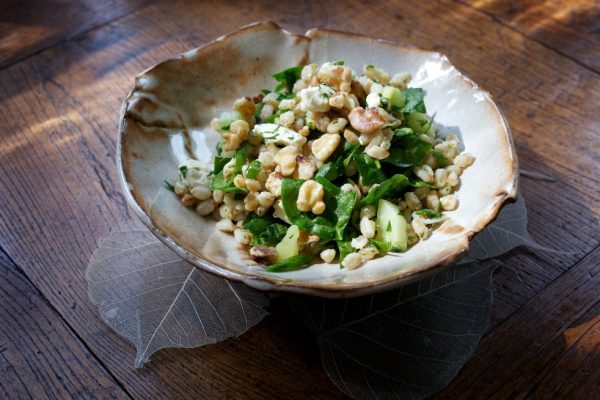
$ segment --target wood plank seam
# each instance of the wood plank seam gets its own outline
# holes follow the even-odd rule
[[[91,336],[91,341],[90,337],[86,336],[85,330],[80,326],[83,322],[85,325],[85,319],[81,318],[77,319],[72,317],[70,309],[69,311],[68,306],[70,305],[65,302],[65,307],[62,307],[61,304],[62,300],[58,297],[54,296],[51,290],[47,290],[47,284],[56,284],[52,282],[60,283],[60,278],[62,273],[59,272],[53,279],[46,278],[42,275],[41,279],[36,277],[36,273],[32,270],[32,266],[36,266],[34,263],[27,260],[27,256],[28,252],[24,251],[21,254],[13,250],[14,243],[8,239],[4,239],[0,241],[1,242],[5,242],[4,247],[8,249],[10,248],[14,257],[20,260],[21,264],[29,273],[33,280],[37,282],[39,286],[45,290],[47,295],[47,298],[52,300],[57,306],[57,309],[61,311],[64,316],[71,321],[72,325],[78,329],[78,330],[91,346],[96,349],[97,354],[104,355],[105,352],[100,345],[100,347],[96,346],[94,342],[98,341],[98,337]],[[534,282],[531,282],[531,277],[528,278],[528,275],[538,272],[544,269],[549,263],[553,263],[552,259],[553,259],[552,255],[545,258],[550,261],[541,262],[536,254],[536,257],[531,257],[531,261],[524,262],[526,266],[522,266],[520,263],[521,258],[520,257],[511,262],[512,265],[517,272],[517,277],[523,285],[519,290],[524,293],[518,293],[521,297],[516,300],[506,298],[503,300],[509,300],[514,301],[513,305],[517,306],[522,302],[521,298],[524,299],[530,297],[536,293],[540,287],[545,287],[547,283],[543,284],[538,284],[536,278],[533,279]],[[85,185],[85,179],[92,181],[94,177],[100,175],[106,180],[100,182],[100,186],[106,186],[109,192],[115,192],[112,189],[111,182],[106,181],[107,176],[104,169],[101,168],[102,164],[107,169],[114,168],[112,158],[110,159],[105,155],[98,155],[96,160],[90,159],[93,165],[100,164],[99,169],[93,168],[95,175],[86,171],[85,176],[82,173],[81,175],[85,177],[83,181]],[[137,375],[144,375],[143,378],[132,379],[134,382],[138,380],[138,384],[145,382],[150,384],[152,378],[148,377],[152,374],[139,374],[135,371],[131,371],[132,369],[128,364],[122,365],[122,361],[121,354],[119,354],[123,352],[118,350],[113,352],[117,355],[115,364],[111,365],[111,361],[112,360],[108,359],[107,364],[115,371],[121,363],[121,368],[126,368],[129,370],[126,374],[120,375],[117,371],[117,375],[121,376],[121,379],[121,381],[128,385],[126,376],[131,377],[129,379],[133,378]],[[181,351],[175,356],[170,356],[171,352],[165,352],[168,357],[160,357],[158,361],[153,364],[150,369],[156,371],[161,369],[159,368],[163,368],[166,363],[161,364],[162,360],[167,359],[171,362],[178,359],[178,357],[185,360],[185,359],[194,358],[202,360],[203,353],[191,351]],[[520,132],[520,135],[525,135],[524,145],[523,146],[526,150],[526,152],[529,151],[529,158],[528,158],[530,165],[538,165],[536,161],[537,156],[543,160],[551,160],[551,158],[546,158],[545,155],[546,153],[542,151],[541,152],[537,152],[535,147],[529,150],[527,146],[528,142],[527,137],[528,130],[524,129]],[[35,238],[35,236],[44,234],[46,231],[41,228],[35,226],[35,218],[22,218],[22,221],[15,225],[19,226],[23,226],[23,230],[27,230],[27,233]],[[60,266],[62,261],[62,265],[72,263],[72,268],[76,273],[80,270],[80,266],[85,264],[85,260],[83,256],[79,256],[76,265],[73,261],[69,256],[61,256],[60,258],[54,257],[54,266]],[[110,214],[104,214],[104,209],[97,205],[102,203],[102,201],[97,200],[94,205],[94,200],[88,204],[96,206],[100,210],[98,213],[99,217],[95,216],[88,220],[92,222],[84,221],[89,224],[88,227],[94,227],[100,217],[105,217]],[[98,127],[100,125],[101,128],[104,127],[104,132],[108,131],[105,127],[109,125],[105,120],[103,124],[101,119],[100,122],[101,123],[94,125],[92,119],[97,118],[93,114],[89,121],[86,120],[79,124],[80,125],[87,124],[85,125],[90,125],[90,131],[95,135]],[[59,108],[57,107],[56,113],[59,114],[64,110],[73,109],[81,110],[82,115],[86,113],[86,111],[81,109],[81,107],[89,107],[89,104],[96,104],[87,102],[86,103],[85,99],[79,104],[73,103],[73,106]],[[88,138],[92,137],[92,133],[88,136],[84,135],[84,139],[80,146],[86,149],[88,145],[91,149],[102,148],[97,144],[96,135],[93,141]],[[89,310],[85,310],[87,311],[81,314],[86,315],[86,318],[96,319],[96,324],[101,325],[100,319],[97,318],[97,311],[89,306]],[[76,290],[75,293],[79,291],[79,296],[76,295],[74,296],[76,301],[86,302],[84,284],[79,283],[81,288]],[[205,42],[206,40],[202,33],[198,34],[199,35],[194,34],[190,39],[190,46],[194,45],[196,40],[197,41]],[[533,212],[532,213],[532,219],[536,219],[536,226],[539,226],[538,230],[543,232],[547,226],[539,222],[539,215]],[[557,173],[561,173],[561,177],[563,176],[562,171],[566,172],[571,169],[566,168],[563,164],[558,165],[558,162],[553,168]],[[28,211],[29,213],[28,207],[32,207],[29,202],[24,201],[20,201],[25,207],[21,207],[20,211],[15,211],[26,215]],[[84,40],[78,40],[75,42],[67,41],[65,46],[71,46],[73,43],[73,47],[79,47],[87,42]],[[579,257],[568,258],[570,260],[559,268],[562,269],[569,267],[577,262],[579,260],[574,260]],[[507,278],[503,284],[509,285],[513,285],[513,287],[517,287],[522,286],[513,279],[507,280]],[[93,75],[89,74],[85,75],[88,80],[90,76],[95,77],[103,77],[104,69],[100,71],[96,71]],[[94,153],[94,151],[90,150],[88,155],[84,149],[81,156],[78,160],[84,160],[89,159],[89,155]],[[142,391],[142,395],[134,388],[128,386],[130,391],[134,395],[138,397],[146,397]],[[593,199],[597,196],[591,193],[590,197],[584,196],[581,198],[577,196],[577,201],[581,201],[589,199]],[[40,245],[39,258],[46,258],[47,256],[43,254],[43,249],[48,247],[44,245]],[[43,59],[49,56],[56,55],[54,50],[51,52],[45,53],[39,57]],[[232,361],[231,363],[232,365],[238,361],[238,360],[243,358],[243,354],[242,356],[231,356]],[[61,80],[52,76],[52,79],[56,81],[57,84],[62,86],[61,83],[65,83],[65,79]],[[575,73],[575,69],[580,67],[575,67],[576,63],[570,66],[568,65],[565,67]],[[466,14],[470,14],[470,8],[461,7],[461,12]],[[99,130],[102,134],[98,138],[102,143],[103,141],[102,139],[109,136],[102,132],[102,128]],[[64,91],[69,91],[77,88],[75,86],[68,86],[62,89]],[[368,31],[368,27],[360,28],[360,25],[355,25],[356,30]],[[51,115],[46,115],[46,119],[49,119],[53,117],[55,113],[51,110],[47,113]],[[32,59],[17,66],[18,69],[22,65],[30,64],[28,62],[38,60],[35,58]],[[97,31],[92,35],[96,35],[100,32],[104,32],[106,30],[111,30],[112,26],[99,31]],[[518,121],[520,120],[521,114],[515,111],[515,120]],[[99,185],[98,189],[97,198],[103,197],[103,195]],[[542,83],[539,81],[534,85],[533,83],[531,86],[539,89]],[[477,17],[475,19],[481,19],[487,17],[482,17],[478,14],[471,14],[471,17]],[[33,67],[40,68],[45,68],[45,63],[41,62],[38,67],[38,65],[34,65]],[[47,97],[51,99],[57,98],[62,100],[62,96],[54,98],[55,94],[49,94]],[[167,382],[162,382],[162,386],[169,386],[173,380],[172,379],[170,383],[166,377]],[[180,29],[179,27],[186,24],[177,24],[177,26],[173,27],[173,31],[176,31]],[[54,137],[62,137],[63,132],[56,132]],[[94,231],[92,231],[92,236],[94,240],[99,235]],[[552,279],[561,272],[557,272],[556,274],[553,273],[549,275]],[[125,69],[128,73],[132,74],[138,70],[130,70]],[[527,254],[528,250],[521,249],[518,253],[523,253]],[[34,171],[40,170],[38,164],[33,167]],[[147,14],[148,9],[145,9],[140,12],[143,14]],[[583,193],[589,193],[589,189],[583,192],[580,190],[580,195],[583,195]],[[118,213],[115,212],[115,217],[110,218],[113,220],[118,218]],[[512,35],[511,31],[504,31],[504,35],[508,34]],[[268,330],[270,326],[263,326],[264,329],[263,332]],[[21,73],[16,73],[16,78],[14,79],[19,79]],[[529,263],[531,268],[528,272],[526,263]],[[539,269],[537,268],[533,269],[534,264],[539,264]],[[586,71],[584,70],[580,70],[576,72],[581,72],[583,76]],[[572,174],[564,174],[565,178],[568,183],[567,177]],[[577,188],[570,188],[568,189],[577,192]],[[257,391],[255,395],[260,396],[261,391]],[[523,90],[527,90],[527,85],[523,85]],[[570,114],[575,118],[575,110]],[[533,143],[535,140],[529,137],[529,141]],[[502,282],[500,282],[500,278],[498,278],[498,288]],[[51,224],[46,228],[52,231]],[[115,53],[109,51],[108,55],[114,55]],[[105,189],[104,192],[110,199],[110,197]],[[502,28],[501,25],[497,25],[498,30]],[[553,57],[557,57],[557,61],[560,55],[553,55]],[[545,125],[541,123],[545,121],[540,118],[540,124]],[[530,190],[529,193],[535,193],[535,190]],[[134,13],[133,17],[137,17],[138,13]],[[589,120],[589,116],[582,116],[588,120]],[[24,189],[27,190],[27,186],[32,187],[31,185],[26,185]],[[59,196],[55,201],[60,201],[61,199]],[[80,234],[86,229],[84,228],[78,233]],[[569,63],[565,60],[564,63],[565,64],[559,63],[563,65]],[[93,199],[94,194],[93,193],[89,196]],[[19,209],[16,205],[13,209],[17,210]],[[595,228],[589,230],[590,233],[594,231]],[[531,287],[529,289],[525,290],[525,286]],[[552,55],[552,53],[547,53],[545,56]],[[50,267],[49,263],[42,264]],[[128,51],[129,47],[125,47],[125,51]],[[546,82],[547,84],[552,85],[552,82]],[[21,110],[17,108],[15,111],[20,112]],[[116,208],[110,207],[111,210],[116,210]],[[515,37],[523,37],[520,35],[515,35]],[[590,200],[588,204],[592,204],[594,203]],[[545,236],[540,236],[540,239],[547,237]],[[218,390],[215,393],[215,395],[219,395]],[[68,61],[71,59],[67,56],[66,59]],[[332,20],[332,24],[335,24],[335,20]],[[372,36],[378,36],[376,32]],[[507,91],[510,97],[511,91]],[[549,96],[545,96],[546,102]],[[38,109],[42,108],[42,104],[38,107]],[[15,199],[15,201],[18,201],[18,195]],[[85,236],[88,236],[88,232],[85,232]],[[575,167],[572,171],[577,172]],[[540,281],[544,282],[547,280],[543,279]],[[561,57],[560,58],[567,60],[567,58]],[[26,68],[22,69],[27,73]],[[526,283],[531,283],[532,286],[530,286]],[[478,32],[473,32],[475,36]],[[589,246],[594,246],[591,242]],[[511,310],[515,309],[512,306],[510,309]],[[233,368],[228,364],[228,368]],[[210,389],[211,387],[210,385],[206,386]],[[85,54],[87,58],[89,56],[85,53],[82,53]],[[598,75],[593,74],[594,78]],[[107,78],[107,86],[109,86],[108,83],[109,83]],[[530,43],[532,44],[536,41],[532,41]],[[549,49],[543,49],[547,52]],[[117,54],[120,54],[120,51],[117,51]],[[110,162],[110,167],[108,166],[108,162]],[[100,330],[96,329],[94,330],[97,332]],[[89,247],[93,248],[94,244]],[[116,340],[113,342],[118,343],[118,341]],[[511,72],[519,72],[513,70]],[[77,125],[73,128],[77,129]],[[577,185],[583,186],[583,184],[579,184]],[[49,201],[53,201],[56,199],[52,199]],[[579,240],[584,236],[580,236]],[[489,22],[490,25],[494,22]],[[53,80],[52,84],[56,83]],[[33,103],[37,100],[32,100]],[[111,200],[104,204],[108,203],[113,200]],[[45,223],[45,220],[40,221]],[[440,40],[443,45],[444,42]],[[68,72],[72,70],[67,69]],[[55,89],[49,88],[53,91]],[[112,99],[113,102],[117,100]],[[560,235],[556,237],[563,237]],[[499,291],[503,290],[501,287]],[[118,344],[114,346],[117,348]],[[492,28],[491,26],[486,29]],[[90,51],[91,48],[86,50]],[[13,185],[6,185],[9,186],[15,186]],[[521,275],[522,279],[518,276]],[[114,336],[112,335],[105,335],[108,336]],[[161,35],[165,35],[162,32]],[[60,46],[59,49],[63,49]],[[469,55],[467,51],[467,57]],[[51,67],[54,64],[50,64]],[[76,66],[79,64],[73,64]],[[487,73],[485,70],[483,73]],[[49,107],[46,104],[45,107]],[[44,119],[41,116],[40,119]],[[27,120],[24,117],[23,120]],[[111,126],[113,121],[111,120]],[[86,129],[83,126],[82,129]],[[39,144],[36,141],[35,144]],[[71,153],[68,153],[66,157]],[[18,166],[22,166],[19,163]],[[28,226],[29,224],[29,228],[25,228]],[[66,236],[68,237],[68,231]],[[90,240],[87,237],[86,240]],[[286,346],[289,343],[285,343]],[[242,346],[240,343],[240,349]],[[237,370],[233,370],[234,373]],[[148,47],[151,49],[153,47]],[[102,146],[105,148],[107,146]],[[114,154],[114,149],[112,151]],[[73,180],[75,182],[79,181]],[[576,245],[575,247],[580,247]],[[63,250],[61,248],[59,251]],[[71,250],[73,248],[68,248]],[[122,376],[126,377],[124,379]],[[527,156],[524,157],[527,159]],[[588,186],[592,187],[593,185]],[[572,242],[575,243],[575,240]],[[34,257],[37,258],[37,255]],[[11,75],[9,71],[9,75]],[[88,189],[91,191],[92,189]],[[7,221],[9,220],[7,217]],[[9,232],[7,229],[7,233]],[[527,124],[524,125],[528,126]],[[77,279],[81,280],[80,278]],[[263,394],[264,396],[264,389]]]
[[[0,71],[31,58],[70,41],[75,41],[96,30],[101,29],[132,14],[153,4],[157,0],[148,0],[148,3],[138,6],[123,14],[113,19],[98,24],[82,31],[78,32],[71,36],[64,38],[52,44],[45,46],[22,57],[12,60],[5,65],[0,64]]]
[[[66,327],[77,339],[90,355],[91,354],[94,359],[102,369],[104,369],[114,382],[129,398],[133,399],[133,397],[120,381],[90,347],[88,344],[62,315],[46,297],[23,270],[7,252],[0,245],[0,252],[4,258],[10,261],[16,268],[15,272],[22,276],[25,280],[35,291],[40,298],[59,319],[64,323]]]
[[[589,256],[597,250],[600,249],[600,245],[598,245],[591,250],[583,255],[574,262],[567,268],[566,268],[555,278],[551,281],[545,286],[539,289],[535,296],[530,299],[515,310],[510,314],[502,319],[504,320],[495,326],[484,335],[489,337],[489,335],[508,321],[524,307],[525,307],[533,300],[537,297],[544,293],[552,284],[562,278],[566,274],[574,268],[585,260]],[[545,260],[539,256],[536,252],[525,247],[524,251],[525,250],[529,251],[533,256],[537,258],[543,263],[549,263],[549,261]],[[511,266],[511,269],[516,273],[518,280],[522,282],[522,281],[516,269]],[[502,268],[506,266],[504,265],[499,267]],[[521,249],[516,251],[522,251]]]
[[[584,296],[578,289],[592,278],[595,279],[588,286],[600,277],[597,265],[594,261],[600,253],[600,245],[595,250],[584,258],[571,269],[568,276],[553,280],[552,284],[541,291],[521,307],[525,310],[519,315],[511,316],[498,325],[500,333],[491,339],[488,333],[482,340],[483,351],[480,347],[478,351],[488,352],[486,356],[480,358],[477,352],[473,360],[476,365],[470,365],[465,370],[465,375],[458,375],[447,391],[441,393],[443,398],[451,393],[459,392],[472,385],[472,380],[483,379],[509,379],[510,375],[502,376],[490,370],[483,371],[477,368],[477,364],[483,361],[492,354],[501,354],[502,350],[508,353],[520,349],[527,349],[528,356],[523,360],[521,356],[510,361],[511,371],[531,372],[536,371],[527,382],[520,381],[520,387],[516,386],[512,389],[522,389],[526,386],[529,390],[531,385],[540,384],[544,381],[538,379],[541,367],[535,363],[546,354],[553,353],[548,349],[559,347],[554,344],[559,343],[569,328],[579,326],[591,310],[595,310],[593,314],[597,313],[597,306],[600,302],[594,297]],[[545,337],[540,340],[540,345],[534,346],[535,353],[531,353],[531,348],[522,346],[534,343],[534,337],[524,334],[528,341],[524,344],[518,344],[513,347],[500,349],[497,345],[497,339],[502,343],[511,340],[511,332],[523,317],[536,312],[545,312],[547,305],[547,298],[555,294],[558,286],[565,295],[557,299],[554,310],[559,309],[561,304],[575,304],[576,308],[569,311],[568,324],[563,324],[562,314],[549,317],[552,321],[556,321],[559,325],[548,331]],[[565,348],[557,352],[549,363],[545,363],[542,371],[549,371],[564,358],[578,341],[586,336],[587,332],[593,331],[588,328],[582,332],[578,332],[573,344],[567,344],[565,340]],[[539,322],[545,327],[550,326],[542,318]],[[498,380],[495,385],[507,382]],[[475,394],[482,387],[473,389]],[[512,372],[515,378],[519,372]],[[573,303],[577,298],[582,301]],[[593,274],[588,270],[593,267]],[[555,356],[557,362],[553,361]],[[472,373],[478,371],[476,375]]]
[[[592,72],[600,75],[600,71],[595,69],[564,53],[558,49],[551,47],[535,38],[521,31],[507,23],[493,14],[483,11],[474,7],[470,4],[465,2],[462,0],[452,0],[455,2],[462,5],[467,7],[472,10],[479,13],[504,26],[508,28],[529,40],[533,41],[547,49],[554,52],[559,55],[570,60],[580,66]]]
[[[528,391],[523,398],[530,398],[537,390],[539,386],[554,369],[562,360],[569,352],[571,349],[578,345],[581,340],[590,332],[595,329],[596,329],[596,325],[592,325],[587,329],[581,333],[580,337],[570,345],[565,347],[562,351],[560,355],[556,358],[554,362],[541,376],[537,377],[537,381]],[[586,313],[588,310],[592,309],[597,306],[600,302],[600,299],[582,311],[582,315]],[[565,328],[563,332],[569,329],[574,325],[578,323],[578,320],[575,321]],[[548,343],[549,346],[552,343]]]

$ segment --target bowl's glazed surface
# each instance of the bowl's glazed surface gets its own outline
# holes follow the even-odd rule
[[[424,277],[450,264],[468,250],[470,238],[494,219],[505,200],[516,197],[518,170],[516,155],[509,129],[501,113],[488,94],[463,75],[442,54],[404,47],[391,43],[352,34],[316,29],[308,31],[305,36],[293,35],[268,22],[251,25],[218,39],[212,43],[156,65],[137,77],[135,87],[124,103],[121,114],[117,165],[125,195],[138,216],[162,240],[180,255],[202,269],[262,290],[281,290],[332,297],[354,296],[386,290]],[[442,134],[457,133],[465,149],[474,155],[476,162],[461,175],[461,186],[457,192],[460,207],[447,214],[448,218],[426,241],[421,241],[405,253],[389,255],[369,261],[357,270],[340,269],[338,264],[315,264],[303,270],[277,274],[267,272],[249,257],[246,250],[229,235],[218,231],[213,220],[201,217],[181,205],[178,198],[164,187],[163,180],[175,180],[179,162],[191,157],[210,161],[220,136],[209,127],[210,119],[229,108],[235,98],[258,93],[260,89],[273,86],[272,74],[288,67],[314,62],[319,64],[331,60],[344,60],[347,65],[359,71],[365,63],[376,65],[391,73],[408,72],[414,76],[410,86],[423,88],[426,92],[425,103]]]

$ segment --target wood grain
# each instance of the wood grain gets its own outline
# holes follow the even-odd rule
[[[4,253],[0,252],[0,399],[39,399],[43,398],[60,399],[74,398],[81,399],[101,398],[108,399],[125,399],[130,398],[104,368],[85,347],[60,317],[31,285]]]
[[[124,1],[112,0],[69,0],[65,1],[41,0],[36,0],[24,2],[20,0],[6,0],[2,1],[0,17],[0,68],[26,57],[31,54],[51,46],[63,40],[71,38],[85,31],[104,24],[129,13],[143,5],[151,0],[128,0]]]
[[[492,16],[496,19],[523,33],[527,36],[577,61],[595,71],[600,73],[600,5],[597,0],[458,0]]]
[[[600,390],[600,344],[600,301],[593,306],[564,332],[565,346],[568,350],[554,360],[554,365],[546,372],[544,377],[537,385],[533,386],[529,393],[532,398],[549,398],[553,396],[557,398],[578,399],[596,399]]]
[[[598,248],[529,301],[515,314],[498,325],[494,331],[483,339],[478,348],[477,355],[470,360],[460,376],[443,391],[438,394],[437,398],[451,398],[458,396],[465,398],[493,398],[497,396],[504,398],[520,398],[527,397],[529,392],[552,394],[555,390],[556,380],[543,379],[552,375],[557,363],[565,354],[578,349],[592,353],[587,356],[598,357],[594,352],[595,342],[592,347],[583,349],[576,343],[586,343],[596,335],[595,331],[600,320],[600,306],[597,289],[600,285],[600,248]],[[567,380],[560,379],[560,384],[567,384]],[[558,398],[572,398],[568,396],[558,396]]]
[[[531,232],[541,243],[570,251],[574,254],[547,254],[525,250],[515,251],[502,258],[506,265],[495,277],[496,299],[493,314],[495,329],[490,331],[474,358],[481,365],[503,369],[518,361],[525,376],[533,376],[538,365],[531,361],[524,342],[514,345],[516,361],[502,357],[504,364],[498,365],[496,343],[507,344],[508,327],[520,320],[532,333],[554,327],[551,320],[530,318],[534,310],[542,315],[553,312],[552,304],[537,300],[574,269],[600,244],[599,144],[596,136],[600,122],[600,76],[474,9],[450,1],[426,2],[411,1],[355,4],[359,12],[340,3],[296,2],[156,2],[112,23],[0,70],[0,125],[2,129],[0,180],[3,187],[0,211],[0,244],[53,306],[134,398],[318,398],[323,399],[342,398],[320,367],[317,351],[305,331],[281,309],[242,337],[202,349],[164,351],[154,356],[151,364],[138,371],[133,370],[133,348],[113,334],[98,318],[96,309],[88,302],[83,270],[98,241],[114,223],[131,216],[118,188],[114,165],[116,126],[120,106],[136,74],[157,62],[200,45],[251,21],[270,18],[299,33],[315,26],[348,30],[447,53],[456,66],[493,94],[510,122],[522,166],[556,177],[557,183],[523,180],[523,192],[529,207]],[[481,374],[490,374],[488,368],[467,367],[447,393],[453,393]],[[598,296],[593,287],[582,285],[577,298],[590,305]],[[512,384],[510,391],[531,390],[528,383],[522,387]],[[557,337],[545,335],[542,344],[549,345]],[[560,287],[569,302],[569,286],[563,283]],[[598,358],[571,358],[594,364]],[[575,321],[578,315],[574,304],[570,320]]]

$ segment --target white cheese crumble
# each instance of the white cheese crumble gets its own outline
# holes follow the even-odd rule
[[[301,99],[300,107],[302,111],[322,112],[326,112],[330,110],[329,97],[335,93],[334,89],[321,83],[319,86],[311,87],[303,89],[298,93]]]
[[[212,170],[212,165],[198,160],[192,159],[188,159],[180,164],[179,168],[185,167],[186,171],[185,174],[185,178],[183,178],[182,183],[186,186],[190,188],[198,186],[202,186],[208,188],[210,185],[210,179],[209,175]]]
[[[293,130],[278,124],[272,123],[256,124],[253,129],[253,134],[262,137],[266,145],[271,143],[286,146],[293,145],[291,146],[301,147],[306,143],[307,139],[303,136]]]

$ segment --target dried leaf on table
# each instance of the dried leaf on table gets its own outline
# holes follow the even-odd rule
[[[457,264],[463,264],[471,262],[475,260],[483,260],[499,256],[519,246],[526,246],[533,249],[550,252],[560,252],[541,245],[534,240],[527,231],[527,209],[522,195],[519,195],[516,202],[505,204],[498,215],[495,220],[473,238],[469,246],[469,251],[466,256],[461,259]]]
[[[316,335],[324,368],[337,387],[349,396],[358,399],[423,399],[439,391],[449,383],[471,356],[488,324],[493,291],[491,276],[499,262],[489,261],[484,263],[471,263],[450,268],[434,276],[395,290],[377,294],[344,300],[334,300],[303,296],[290,296],[289,301],[293,310],[309,327]]]
[[[267,314],[263,308],[268,304],[268,299],[264,294],[248,288],[242,284],[223,279],[199,270],[184,260],[156,238],[150,231],[139,222],[132,220],[100,241],[98,248],[93,255],[86,270],[90,299],[98,306],[102,319],[120,335],[134,344],[137,350],[135,364],[138,368],[155,352],[163,348],[174,347],[195,347],[217,342],[243,333],[256,324]]]

